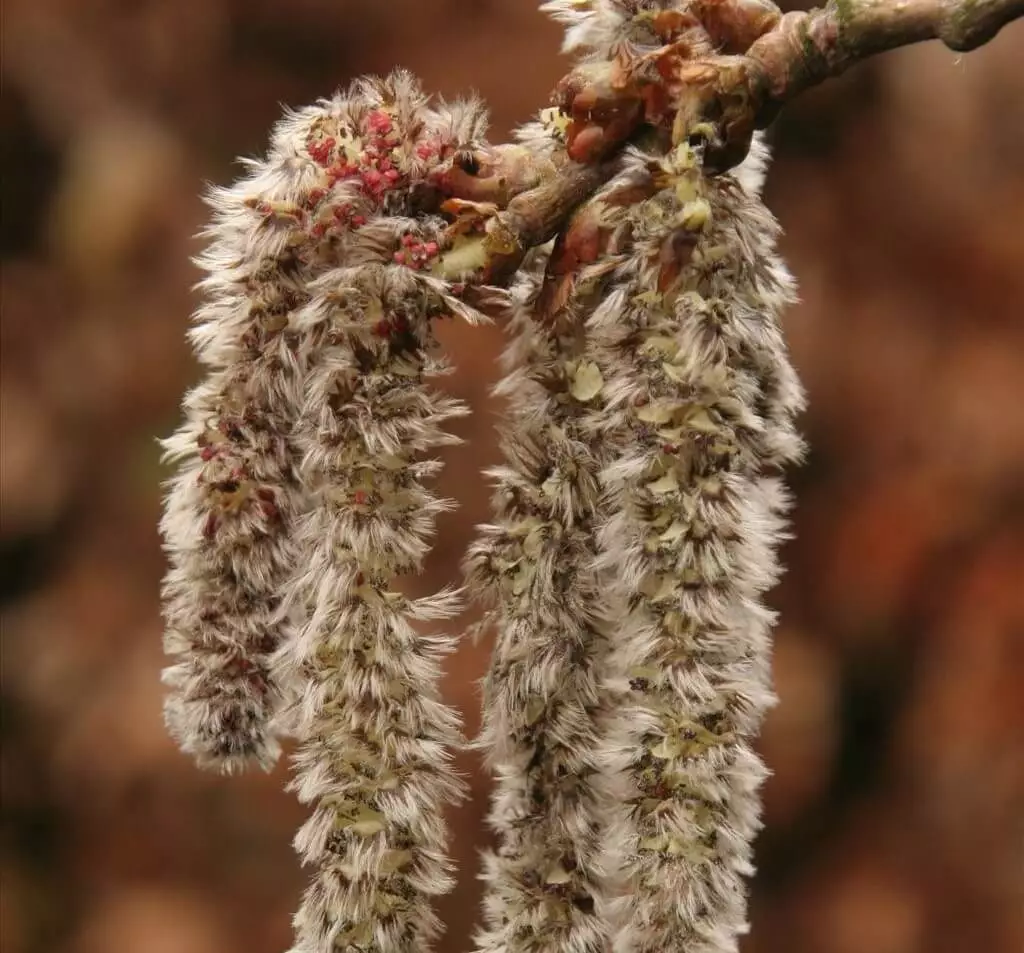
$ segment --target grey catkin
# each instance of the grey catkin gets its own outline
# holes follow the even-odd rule
[[[184,399],[185,423],[164,445],[167,459],[178,464],[178,473],[169,481],[161,530],[169,562],[163,588],[166,651],[175,661],[163,674],[170,691],[164,710],[173,737],[204,766],[231,773],[251,762],[270,768],[280,751],[273,724],[282,692],[268,667],[287,625],[280,612],[282,589],[296,557],[291,530],[305,498],[295,476],[296,459],[290,436],[302,385],[302,361],[289,330],[294,314],[308,301],[307,283],[329,265],[331,257],[318,255],[305,218],[323,172],[305,153],[306,140],[321,111],[315,108],[287,117],[276,126],[267,158],[246,162],[247,174],[232,187],[212,190],[208,199],[215,216],[205,235],[211,242],[197,262],[207,275],[198,287],[203,296],[190,338],[207,375]]]
[[[684,143],[666,156],[636,156],[661,187],[648,199],[620,214],[632,249],[617,275],[618,287],[591,319],[593,350],[624,452],[602,472],[614,511],[601,529],[601,567],[613,568],[628,606],[609,667],[615,674],[609,689],[626,693],[619,720],[607,737],[605,768],[620,782],[624,805],[607,831],[608,866],[619,871],[621,895],[608,907],[616,953],[727,953],[746,929],[744,880],[752,871],[751,842],[760,824],[758,790],[766,772],[751,745],[771,701],[769,630],[774,619],[761,600],[778,575],[776,555],[787,500],[776,471],[801,453],[792,422],[803,401],[778,330],[780,311],[793,297],[792,283],[773,251],[777,228],[756,194],[756,167],[734,175],[704,176],[700,151]]]
[[[578,419],[586,410],[572,392],[577,361],[571,343],[537,326],[531,314],[540,282],[536,277],[520,281],[510,356],[518,359],[497,390],[511,402],[502,437],[506,463],[491,474],[495,481],[494,522],[484,527],[468,558],[470,588],[492,601],[496,644],[484,685],[484,723],[480,741],[496,779],[490,821],[500,841],[497,850],[485,857],[485,927],[477,940],[480,951],[600,951],[606,943],[606,930],[596,908],[602,885],[597,863],[604,805],[597,758],[604,704],[598,689],[607,649],[607,613],[593,564],[599,487],[596,459]]]
[[[417,212],[417,191],[455,150],[477,144],[487,117],[477,101],[431,107],[412,76],[400,71],[384,79],[365,79],[278,124],[267,159],[250,163],[251,174],[230,189],[215,192],[204,303],[193,339],[211,375],[186,398],[187,423],[168,443],[168,453],[184,462],[170,488],[162,527],[172,563],[165,584],[166,646],[178,660],[168,671],[168,722],[182,746],[207,764],[234,771],[251,758],[268,767],[278,753],[281,732],[297,736],[295,791],[314,811],[295,841],[303,859],[317,870],[296,919],[296,952],[324,953],[349,947],[391,953],[424,950],[440,929],[429,900],[452,886],[443,811],[463,790],[451,764],[451,749],[461,743],[457,715],[438,698],[439,661],[454,643],[450,637],[419,632],[416,624],[448,618],[459,604],[452,590],[414,601],[398,591],[398,576],[420,570],[437,514],[449,506],[427,487],[439,464],[429,454],[449,441],[443,423],[467,410],[431,388],[428,380],[446,371],[434,348],[430,322],[443,314],[479,319],[431,270],[446,222]]]
[[[295,846],[314,873],[295,920],[295,953],[371,950],[381,953],[419,953],[429,948],[441,928],[430,901],[453,885],[444,810],[464,793],[450,759],[462,741],[457,713],[439,699],[440,660],[455,644],[449,635],[422,632],[417,624],[448,619],[458,608],[457,594],[449,590],[415,600],[401,592],[400,577],[421,571],[438,514],[451,506],[428,488],[440,464],[431,455],[453,439],[443,426],[467,411],[463,404],[436,391],[430,381],[447,370],[436,349],[430,322],[447,313],[477,318],[428,272],[446,223],[428,216],[412,217],[415,187],[452,149],[473,145],[483,129],[484,113],[475,102],[433,110],[406,76],[359,88],[342,103],[321,133],[323,161],[337,162],[341,143],[355,143],[341,160],[362,170],[363,185],[386,183],[377,201],[371,187],[361,224],[351,230],[339,263],[308,284],[309,302],[294,317],[298,348],[309,355],[293,440],[301,461],[297,474],[310,502],[294,533],[302,555],[287,586],[290,614],[301,621],[276,655],[275,672],[293,697],[283,716],[298,739],[293,788],[313,812],[298,834]]]
[[[502,378],[494,391],[508,403],[500,431],[504,463],[488,473],[494,482],[493,522],[481,528],[467,560],[469,591],[492,607],[486,618],[495,632],[495,648],[483,685],[483,729],[478,740],[496,780],[489,820],[499,845],[484,856],[484,924],[476,939],[479,953],[598,953],[608,947],[609,931],[603,912],[605,888],[600,849],[610,807],[599,755],[612,705],[602,686],[617,606],[607,596],[609,589],[597,568],[597,529],[605,515],[599,473],[609,457],[593,365],[585,359],[584,316],[602,296],[604,265],[564,268],[560,241],[553,249],[539,249],[514,282]],[[557,149],[560,133],[549,119],[527,124],[517,136],[538,157]]]

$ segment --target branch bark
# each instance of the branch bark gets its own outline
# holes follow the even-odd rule
[[[565,153],[542,167],[524,160],[522,146],[498,146],[455,160],[456,167],[437,179],[441,195],[473,206],[455,225],[454,233],[476,232],[474,255],[440,256],[438,272],[474,284],[505,284],[530,249],[551,240],[563,228],[572,212],[613,174],[622,147],[642,136],[659,135],[668,145],[697,137],[706,143],[706,169],[713,173],[727,171],[746,157],[754,131],[769,125],[782,107],[804,91],[874,55],[909,44],[937,39],[956,52],[970,51],[988,42],[1006,25],[1024,16],[1024,0],[830,0],[822,9],[784,14],[769,0],[681,0],[676,8],[643,15],[664,46],[639,54],[619,53],[608,62],[588,62],[562,79],[554,95],[565,124]]]
[[[906,45],[937,39],[953,51],[968,52],[988,42],[1008,23],[1024,16],[1024,0],[911,0],[899,4],[890,0],[834,0],[823,9],[786,14],[772,31],[757,39],[746,53],[763,88],[759,104],[758,126],[765,125],[780,107],[810,87],[842,73],[868,57]]]

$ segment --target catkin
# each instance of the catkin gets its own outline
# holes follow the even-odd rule
[[[438,254],[445,223],[428,215],[412,216],[416,187],[438,160],[481,134],[484,114],[475,103],[434,111],[406,81],[358,90],[311,147],[328,167],[341,163],[385,173],[386,188],[352,231],[340,263],[309,284],[310,302],[296,317],[296,332],[309,356],[302,406],[294,430],[301,481],[311,500],[295,531],[302,557],[288,586],[290,603],[303,624],[277,655],[275,671],[295,693],[287,717],[299,740],[294,791],[314,809],[296,838],[296,848],[315,873],[296,918],[295,953],[330,953],[347,950],[406,953],[426,951],[441,928],[430,899],[452,887],[444,809],[463,794],[450,752],[461,740],[457,714],[440,702],[439,661],[454,645],[449,636],[420,633],[415,623],[449,618],[459,606],[454,591],[414,600],[400,592],[399,577],[420,571],[438,514],[450,506],[427,488],[439,465],[429,454],[454,439],[442,430],[447,421],[466,412],[464,405],[433,390],[428,381],[446,368],[433,353],[432,319],[454,312],[474,317],[428,269]]]
[[[476,938],[480,953],[601,953],[609,941],[602,912],[604,884],[599,862],[601,838],[608,806],[598,760],[611,700],[601,691],[613,608],[606,597],[607,587],[595,569],[597,528],[603,517],[600,471],[607,458],[594,365],[585,361],[582,317],[600,297],[606,262],[595,266],[567,257],[558,241],[551,257],[539,252],[517,278],[502,379],[494,391],[509,403],[500,434],[505,463],[489,473],[495,483],[493,523],[482,527],[467,559],[469,588],[492,606],[485,620],[495,629],[496,643],[484,682],[482,746],[496,780],[489,820],[498,838],[498,850],[484,854],[484,927]],[[554,131],[536,122],[519,133],[535,155],[546,154],[558,140]]]
[[[727,953],[746,929],[745,877],[752,872],[751,841],[759,826],[759,790],[765,771],[751,744],[772,701],[769,632],[773,617],[760,600],[778,574],[775,551],[782,532],[786,497],[774,472],[801,452],[791,421],[803,401],[777,327],[781,310],[792,298],[791,280],[773,252],[777,228],[754,191],[758,170],[705,178],[699,151],[684,143],[666,157],[641,159],[658,191],[619,216],[632,250],[616,275],[616,288],[591,319],[591,342],[624,451],[602,474],[615,510],[601,530],[601,568],[614,570],[629,608],[612,657],[610,690],[627,693],[618,724],[606,738],[606,767],[621,783],[625,805],[608,832],[609,865],[623,878],[620,896],[609,908],[616,953]]]
[[[296,557],[291,529],[305,502],[295,479],[295,454],[289,438],[301,392],[303,355],[297,351],[291,327],[295,312],[308,301],[307,283],[329,264],[308,224],[320,190],[323,170],[306,155],[306,141],[323,111],[316,108],[286,117],[275,129],[267,159],[246,162],[249,173],[231,188],[212,190],[213,223],[204,234],[212,241],[197,263],[207,274],[199,286],[204,297],[190,335],[197,357],[210,372],[184,399],[185,423],[164,445],[167,459],[179,464],[179,471],[169,483],[161,529],[170,564],[163,586],[166,652],[176,660],[163,674],[171,691],[164,706],[169,729],[180,745],[202,765],[231,773],[253,761],[269,769],[280,751],[271,722],[280,703],[280,690],[269,671],[269,660],[287,627],[280,611],[282,587]]]
[[[467,586],[486,601],[497,644],[484,683],[483,748],[497,781],[489,818],[499,844],[486,858],[482,953],[733,953],[746,926],[745,890],[765,771],[751,745],[772,698],[767,590],[775,581],[788,501],[778,473],[803,452],[792,421],[804,402],[777,323],[794,287],[775,250],[778,228],[758,197],[765,159],[760,141],[743,167],[727,175],[705,175],[700,135],[649,136],[619,160],[619,174],[575,212],[553,248],[532,251],[509,294],[458,282],[485,263],[487,202],[449,202],[453,225],[435,214],[450,182],[471,175],[486,120],[478,102],[432,107],[408,73],[364,81],[279,123],[268,154],[236,186],[212,193],[214,219],[192,344],[210,373],[185,399],[186,422],[165,446],[178,464],[161,527],[171,566],[164,583],[169,728],[186,751],[223,772],[275,761],[282,732],[297,736],[295,792],[313,810],[295,845],[314,873],[295,921],[294,953],[427,953],[441,929],[430,902],[453,885],[443,810],[464,793],[450,754],[462,742],[458,718],[439,698],[440,663],[455,641],[418,625],[449,619],[460,605],[453,589],[415,600],[402,593],[401,578],[421,570],[439,514],[451,506],[429,490],[447,423],[467,410],[430,385],[448,366],[437,355],[431,322],[452,314],[478,320],[466,297],[507,306],[512,336],[497,393],[508,400],[492,515],[467,556]],[[555,0],[544,7],[570,25],[566,43],[595,68],[655,46],[657,0]],[[554,110],[522,132],[523,155],[553,168],[571,121]],[[525,185],[501,178],[476,184],[479,195],[498,196]],[[695,25],[692,50],[711,51],[716,39]]]

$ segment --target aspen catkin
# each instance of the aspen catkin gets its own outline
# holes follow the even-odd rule
[[[473,144],[483,131],[484,115],[476,102],[433,110],[408,76],[401,74],[384,82],[363,83],[337,102],[308,147],[318,163],[358,184],[344,200],[357,214],[339,263],[307,286],[311,300],[295,319],[300,350],[308,352],[308,370],[293,439],[302,459],[300,479],[311,499],[295,533],[302,557],[288,586],[290,603],[303,624],[277,655],[280,680],[295,687],[288,716],[299,739],[294,790],[314,810],[296,838],[296,847],[315,873],[296,918],[295,953],[334,953],[342,950],[407,953],[426,951],[441,928],[430,899],[452,887],[444,809],[463,793],[451,763],[451,749],[461,743],[457,714],[439,700],[439,661],[455,644],[448,636],[418,632],[415,623],[449,618],[459,605],[452,591],[414,601],[398,591],[398,577],[421,570],[438,513],[450,507],[427,488],[439,464],[428,455],[453,439],[441,429],[448,419],[466,413],[463,405],[432,390],[428,380],[446,369],[433,352],[432,319],[450,313],[474,317],[429,270],[439,253],[446,223],[430,216],[412,217],[415,189],[453,149]]]
[[[303,355],[296,351],[292,324],[296,311],[308,300],[307,283],[330,263],[331,251],[320,248],[308,225],[324,186],[322,171],[305,153],[305,143],[323,110],[315,108],[288,116],[276,126],[267,159],[247,162],[248,174],[231,188],[213,190],[209,199],[215,218],[206,233],[212,244],[197,261],[207,275],[199,286],[205,298],[190,336],[198,357],[210,373],[184,400],[186,423],[165,443],[166,457],[181,466],[169,485],[161,529],[170,564],[164,583],[165,648],[176,661],[163,676],[171,691],[166,703],[167,726],[186,752],[193,754],[201,765],[232,773],[253,761],[268,769],[280,752],[272,723],[282,694],[269,670],[269,660],[287,626],[280,611],[282,588],[296,558],[292,534],[294,520],[305,504],[295,478],[295,453],[289,438],[300,397]]]
[[[592,367],[583,358],[582,319],[604,290],[593,269],[569,266],[567,292],[552,301],[544,271],[565,270],[560,241],[551,255],[539,249],[517,278],[502,379],[494,393],[509,400],[500,440],[506,463],[489,473],[495,480],[493,523],[482,528],[467,560],[470,588],[494,606],[486,617],[496,630],[495,648],[484,683],[484,726],[479,742],[496,777],[489,822],[499,838],[497,850],[485,855],[484,928],[476,938],[480,953],[602,953],[609,943],[599,849],[608,805],[599,760],[610,700],[602,690],[613,608],[605,597],[608,588],[595,569],[597,527],[604,517],[599,475],[607,455],[596,419],[603,413]],[[534,155],[547,155],[558,145],[560,132],[549,111],[519,133]]]
[[[750,745],[771,702],[769,629],[773,619],[760,599],[779,574],[775,557],[786,499],[773,472],[801,452],[791,422],[802,401],[776,325],[782,308],[792,297],[791,282],[773,252],[776,225],[737,175],[704,177],[698,151],[683,143],[666,157],[644,159],[660,189],[625,213],[632,250],[618,287],[592,319],[595,354],[622,437],[623,453],[602,474],[616,509],[601,531],[603,567],[614,568],[630,607],[611,665],[617,677],[610,686],[628,692],[618,729],[609,735],[606,766],[622,780],[626,807],[609,830],[609,862],[623,877],[623,893],[610,909],[616,953],[728,953],[746,929],[744,878],[752,871],[751,842],[759,826],[759,789],[765,770]]]

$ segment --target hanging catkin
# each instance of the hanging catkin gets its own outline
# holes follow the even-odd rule
[[[295,953],[332,953],[337,950],[417,953],[427,950],[441,927],[430,902],[452,886],[444,810],[463,793],[450,758],[461,739],[457,714],[439,700],[440,659],[454,646],[450,636],[422,633],[415,625],[449,618],[459,605],[452,590],[413,600],[401,592],[400,577],[421,571],[438,514],[450,505],[434,496],[427,485],[440,465],[430,454],[453,440],[442,427],[467,411],[462,404],[435,391],[429,381],[446,369],[434,352],[431,320],[454,313],[475,317],[430,271],[447,223],[430,215],[413,216],[417,185],[455,148],[476,143],[485,117],[475,102],[433,111],[408,77],[401,74],[384,82],[357,86],[333,111],[307,147],[317,162],[357,183],[352,192],[328,194],[324,201],[360,218],[348,232],[338,264],[307,285],[310,301],[295,317],[296,335],[308,367],[293,436],[309,507],[294,531],[301,558],[288,585],[290,614],[303,621],[278,653],[276,671],[295,696],[286,717],[298,740],[294,789],[314,810],[296,838],[296,847],[315,872],[296,919]]]
[[[612,689],[627,693],[617,727],[608,737],[606,768],[621,781],[625,804],[609,831],[609,866],[619,872],[622,893],[609,909],[616,953],[723,953],[734,950],[746,926],[744,878],[751,872],[751,841],[759,826],[759,789],[765,771],[751,744],[771,702],[769,629],[773,618],[760,599],[779,574],[774,552],[782,533],[785,496],[774,472],[801,452],[791,421],[803,401],[779,334],[778,314],[793,295],[790,279],[773,252],[777,228],[755,193],[756,170],[710,178],[703,174],[700,150],[683,143],[665,157],[634,157],[634,177],[652,182],[651,197],[607,218],[609,227],[626,230],[630,252],[616,273],[615,288],[591,318],[591,338],[622,453],[602,474],[615,510],[601,530],[601,568],[611,570],[629,607],[611,661]]]

